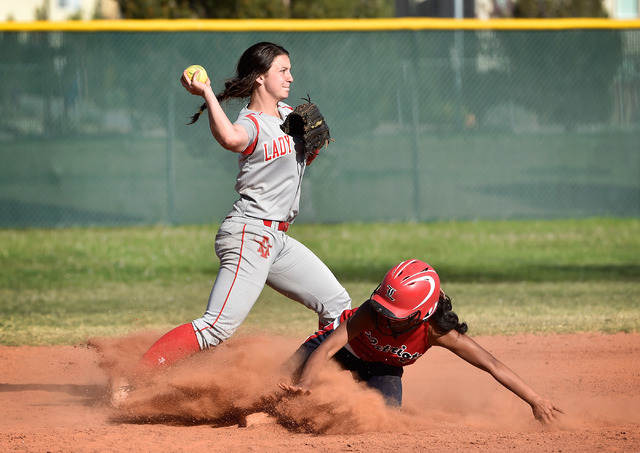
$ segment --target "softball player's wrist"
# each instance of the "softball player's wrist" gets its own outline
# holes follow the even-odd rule
[[[203,92],[202,96],[205,101],[211,106],[213,102],[217,102],[217,100],[215,94],[210,86],[207,86]]]

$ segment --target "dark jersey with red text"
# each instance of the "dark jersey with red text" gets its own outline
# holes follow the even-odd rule
[[[405,366],[413,363],[428,350],[430,346],[427,339],[428,321],[413,330],[397,337],[384,335],[376,329],[363,331],[349,341],[345,348],[351,353],[362,360],[369,362],[380,362],[395,366]],[[340,317],[320,331],[307,338],[305,342],[312,342],[317,338],[323,337],[354,315],[358,309],[344,310]]]

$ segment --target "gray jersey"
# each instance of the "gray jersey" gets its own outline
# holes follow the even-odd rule
[[[306,164],[301,151],[297,151],[292,137],[285,134],[280,128],[285,118],[293,109],[286,104],[278,103],[279,118],[243,108],[235,124],[243,125],[249,136],[249,145],[239,157],[239,168],[235,188],[241,197],[233,206],[230,216],[243,216],[268,220],[292,222],[298,214],[301,184]]]
[[[239,158],[240,170],[237,177],[236,188],[241,197],[234,205],[229,217],[223,221],[216,237],[215,250],[220,262],[220,268],[210,296],[206,312],[202,317],[192,322],[201,349],[214,346],[230,337],[242,323],[258,298],[265,284],[316,312],[321,326],[331,322],[351,305],[351,298],[324,263],[310,250],[286,233],[288,226],[281,230],[282,222],[292,222],[298,213],[301,183],[306,166],[306,160],[301,146],[294,146],[293,138],[285,134],[279,127],[293,108],[283,103],[278,103],[279,118],[252,111],[246,108],[242,110],[236,123],[245,127],[249,136],[248,146]]]

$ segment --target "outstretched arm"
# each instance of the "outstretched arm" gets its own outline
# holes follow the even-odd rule
[[[189,92],[194,95],[203,97],[207,105],[210,128],[214,138],[226,149],[235,152],[241,152],[245,150],[248,145],[249,137],[244,127],[232,123],[220,105],[210,85],[210,78],[204,83],[197,81],[197,70],[192,79],[188,77],[186,69],[181,78],[181,82],[184,88]]]
[[[544,423],[552,422],[558,413],[565,413],[550,401],[541,397],[524,381],[514,372],[468,336],[453,330],[445,334],[439,334],[430,326],[429,331],[429,340],[430,344],[448,349],[469,363],[489,373],[501,384],[530,405],[536,419]]]
[[[359,309],[351,318],[339,325],[337,329],[329,335],[327,339],[317,348],[313,352],[305,363],[298,383],[292,385],[280,383],[279,387],[292,393],[310,393],[310,389],[317,376],[324,370],[330,358],[334,356],[341,348],[345,346],[350,339],[354,337],[360,332],[372,324],[371,318],[368,309]]]

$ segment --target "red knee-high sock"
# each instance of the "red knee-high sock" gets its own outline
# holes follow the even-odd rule
[[[168,364],[185,357],[201,350],[191,322],[175,328],[164,335],[151,346],[149,350],[145,353],[139,364],[148,369]]]

